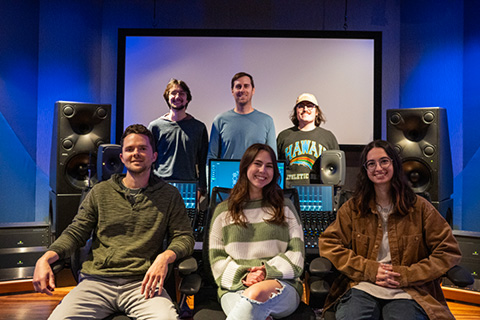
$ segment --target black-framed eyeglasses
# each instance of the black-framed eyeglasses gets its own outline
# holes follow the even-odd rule
[[[376,167],[377,167],[377,163],[379,164],[381,168],[385,169],[389,167],[392,163],[394,161],[390,158],[386,157],[383,157],[378,160],[379,161],[374,160],[370,160],[364,163],[364,166],[367,171],[371,172],[375,171]]]

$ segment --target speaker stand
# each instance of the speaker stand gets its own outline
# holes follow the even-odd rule
[[[49,194],[49,212],[52,229],[52,233],[57,239],[63,231],[72,221],[78,210],[82,194],[56,194],[52,189]]]
[[[431,202],[452,228],[453,224],[453,200],[454,199],[451,198],[440,201],[431,201]]]

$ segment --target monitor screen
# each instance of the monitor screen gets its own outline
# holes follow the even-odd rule
[[[232,188],[236,183],[238,179],[239,171],[240,160],[224,159],[210,159],[209,166],[209,194],[211,194],[213,188],[216,187]],[[283,190],[285,182],[285,175],[286,165],[284,161],[277,161],[279,172],[280,170],[280,178],[278,182],[279,185]]]
[[[273,117],[277,136],[282,131],[292,126],[290,115],[298,95],[307,92],[314,94],[327,120],[322,126],[334,133],[343,149],[359,147],[381,137],[382,120],[381,113],[381,51],[382,45],[381,32],[274,30],[142,29],[119,29],[118,50],[116,128],[117,143],[126,126],[136,123],[147,124],[169,111],[162,95],[171,77],[185,81],[192,92],[192,100],[188,106],[188,112],[204,123],[209,131],[216,114],[232,109],[235,105],[230,86],[233,75],[241,71],[251,74],[254,78],[255,92],[252,102],[254,108]]]
[[[301,212],[308,211],[314,211],[318,212],[321,211],[325,212],[329,212],[333,211],[334,195],[334,185],[296,185],[292,187],[297,188],[299,196],[300,208]]]
[[[179,191],[184,201],[185,207],[188,209],[196,209],[197,189],[197,184],[196,182],[174,181],[166,181],[170,184],[176,187]]]

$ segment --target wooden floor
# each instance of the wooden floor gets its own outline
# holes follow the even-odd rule
[[[29,293],[6,295],[0,296],[0,319],[5,320],[45,320],[59,302],[73,287],[64,287],[62,288],[56,288],[53,296],[49,296],[36,293]]]
[[[0,319],[5,320],[45,320],[58,303],[73,287],[63,287],[56,289],[52,297],[35,293],[23,293],[4,295],[0,295]],[[460,303],[449,301],[448,304],[452,312],[455,316],[457,320],[476,320],[480,319],[480,300],[478,305]]]

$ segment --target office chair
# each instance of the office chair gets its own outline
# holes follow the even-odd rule
[[[319,257],[310,263],[309,272],[311,276],[310,281],[310,288],[314,290],[315,296],[310,298],[310,305],[322,309],[330,289],[330,286],[335,278],[340,274],[329,260],[323,257]],[[449,270],[444,276],[456,286],[461,287],[466,287],[474,283],[474,278],[468,270],[462,266],[456,265]],[[335,320],[335,312],[331,309],[324,312],[324,317],[321,319],[328,320]]]
[[[208,251],[208,237],[211,219],[217,204],[227,199],[230,193],[231,189],[227,188],[215,187],[212,191],[209,208],[207,212],[202,253],[202,267],[199,269],[202,275],[203,282],[199,292],[194,295],[194,311],[193,320],[225,320],[226,316],[223,311],[217,297],[217,286],[213,278],[209,262]],[[294,320],[315,320],[315,315],[312,309],[304,303],[302,301],[296,311],[291,315],[283,319]],[[283,192],[287,197],[293,200],[294,205],[299,207],[298,194],[295,189],[290,189]]]

